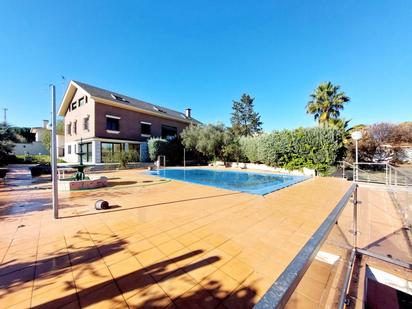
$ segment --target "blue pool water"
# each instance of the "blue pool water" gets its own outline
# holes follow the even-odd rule
[[[177,180],[221,188],[236,191],[244,192],[253,194],[264,195],[302,181],[309,177],[262,173],[229,171],[227,171],[204,169],[193,169],[164,169],[156,171],[147,171],[148,174],[165,178]]]

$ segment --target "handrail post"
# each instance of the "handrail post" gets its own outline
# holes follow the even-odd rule
[[[388,163],[386,163],[385,166],[385,181],[387,187],[388,185]]]
[[[395,170],[395,186],[399,185],[398,184],[397,174],[397,170]]]
[[[353,193],[353,202],[352,200],[353,206],[353,246],[356,251],[357,248],[357,238],[358,230],[357,232],[358,212],[358,207],[357,209],[358,201],[358,186],[356,183],[356,187]]]
[[[342,178],[346,179],[345,178],[345,163],[343,160],[342,165]]]

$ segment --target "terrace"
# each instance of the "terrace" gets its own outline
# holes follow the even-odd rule
[[[14,168],[5,184],[0,187],[0,217],[2,228],[0,239],[0,300],[3,306],[19,308],[39,307],[158,308],[250,308],[257,304],[333,210],[351,186],[351,182],[336,178],[313,178],[264,196],[248,194],[176,181],[164,181],[135,170],[108,172],[109,188],[60,194],[60,220],[52,219],[49,184],[33,184],[25,169]],[[348,203],[288,302],[287,308],[337,307],[340,297],[353,236],[352,204]],[[380,187],[367,185],[359,187],[358,196],[359,202],[358,247],[408,263],[412,263],[410,247],[402,223],[388,192]],[[407,268],[383,262],[368,256],[363,258],[359,264],[377,265],[394,274],[400,274],[410,280],[412,275]],[[106,211],[95,211],[93,206],[96,199],[107,199],[113,207]],[[353,304],[361,306],[363,299],[361,286]]]

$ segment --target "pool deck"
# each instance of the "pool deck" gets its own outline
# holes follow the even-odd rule
[[[97,190],[60,193],[60,219],[52,220],[51,191],[39,185],[33,185],[25,170],[16,169],[7,185],[0,184],[0,219],[2,230],[0,237],[0,303],[6,308],[54,308],[58,307],[73,308],[85,307],[110,308],[250,308],[256,303],[304,245],[352,184],[337,178],[314,178],[263,196],[253,195],[176,181],[163,181],[136,170],[129,170],[105,173],[112,187]],[[312,278],[291,301],[300,302],[300,308],[314,308],[320,306],[323,288],[327,283],[331,269],[315,263]],[[106,199],[114,207],[107,211],[95,211],[93,206],[96,199]]]

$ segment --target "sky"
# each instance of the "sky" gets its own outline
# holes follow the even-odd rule
[[[232,102],[246,92],[255,98],[255,110],[260,113],[264,131],[315,125],[313,118],[305,113],[305,108],[310,94],[319,83],[327,81],[340,85],[342,90],[351,98],[342,115],[353,124],[363,123],[412,121],[412,1],[362,0],[334,1],[330,0],[238,1],[143,1],[84,1],[0,0],[0,108],[7,108],[8,121],[14,125],[31,127],[41,125],[41,120],[50,118],[51,106],[49,84],[54,83],[57,88],[57,99],[59,105],[69,79],[77,80],[163,106],[182,111],[187,107],[192,107],[192,116],[206,123],[222,122],[229,126]]]

